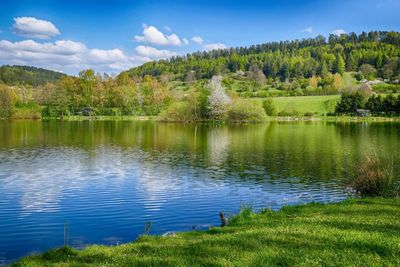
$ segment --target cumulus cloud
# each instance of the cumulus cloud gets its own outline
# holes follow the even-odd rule
[[[175,34],[167,35],[163,33],[155,27],[153,26],[149,26],[145,24],[143,24],[143,35],[137,35],[134,37],[135,41],[140,42],[144,42],[155,45],[161,45],[165,46],[169,45],[176,46],[180,46],[182,43],[181,39]]]
[[[193,41],[193,42],[201,45],[203,43],[203,39],[199,36],[195,36],[190,39]]]
[[[54,36],[60,35],[60,31],[56,27],[54,24],[48,21],[39,19],[32,17],[19,17],[14,19],[15,22],[13,26],[13,30],[15,34],[28,37],[42,39],[48,39]]]
[[[346,32],[342,29],[337,29],[331,32],[331,34],[333,34],[337,36],[340,36],[342,34],[346,34]]]
[[[89,51],[89,56],[88,60],[93,63],[107,64],[111,64],[117,62],[123,62],[128,60],[127,54],[126,56],[123,51],[119,49],[104,50],[98,49],[92,49],[90,50]]]
[[[153,47],[140,45],[135,48],[135,51],[139,57],[140,56],[145,57],[151,59],[163,59],[178,55],[178,53],[168,50],[158,49]]]
[[[154,47],[154,45],[171,46],[176,46],[189,45],[191,42],[201,44],[204,50],[227,49],[226,45],[222,43],[212,43],[204,44],[203,39],[199,36],[192,37],[190,42],[187,38],[181,38],[174,33],[168,34],[163,33],[153,26],[143,24],[143,35],[135,36],[135,41],[142,42],[146,44],[136,46],[133,51],[128,53],[119,48],[109,49],[89,48],[83,43],[70,40],[44,41],[40,42],[33,39],[29,39],[15,42],[7,40],[0,40],[0,65],[4,64],[17,65],[27,65],[62,71],[71,74],[76,74],[83,69],[91,68],[99,72],[106,72],[113,73],[128,69],[132,67],[137,66],[149,61],[169,58],[180,55],[182,52]],[[59,30],[50,22],[30,17],[15,18],[14,32],[26,36],[30,36],[34,38],[48,38],[60,34]]]
[[[208,51],[212,50],[225,49],[228,47],[225,44],[221,43],[209,43],[211,44],[207,44],[203,46],[204,50]]]
[[[0,63],[7,64],[29,65],[51,69],[59,69],[71,73],[75,73],[80,70],[86,68],[93,68],[98,71],[116,71],[123,70],[130,67],[144,63],[148,59],[140,57],[130,56],[119,49],[112,49],[108,50],[98,49],[89,49],[83,43],[66,40],[62,40],[54,42],[39,43],[32,40],[26,40],[17,42],[13,42],[6,40],[0,40]]]
[[[309,33],[310,34],[314,32],[313,28],[314,27],[310,26],[306,28],[301,31],[301,32],[305,33]]]

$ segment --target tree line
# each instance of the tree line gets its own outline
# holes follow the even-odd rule
[[[322,36],[310,39],[276,42],[257,45],[204,52],[199,52],[157,61],[149,62],[127,71],[131,77],[136,76],[142,77],[146,75],[157,76],[170,73],[175,79],[209,79],[215,75],[258,69],[268,79],[278,79],[282,81],[291,81],[316,76],[324,78],[330,73],[337,73],[342,74],[346,71],[363,71],[366,75],[362,78],[372,79],[378,76],[385,79],[398,80],[400,73],[400,36],[399,32],[377,31],[372,31],[368,33],[364,32],[358,35],[354,33],[339,35],[330,35],[328,39]]]
[[[365,110],[369,111],[372,115],[379,116],[385,116],[400,115],[400,95],[395,96],[394,94],[382,95],[374,93],[368,85],[363,85],[357,90],[346,92],[342,94],[340,100],[337,104],[335,108],[335,113],[337,114],[358,115],[360,110]]]
[[[77,115],[81,113],[83,109],[89,107],[93,110],[93,114],[102,115],[157,115],[164,106],[169,103],[172,96],[166,83],[154,78],[150,76],[146,76],[138,82],[125,75],[119,75],[117,79],[107,75],[100,75],[89,69],[80,72],[78,77],[68,76],[63,76],[56,82],[34,87],[26,84],[8,85],[0,84],[0,101],[3,117],[9,117],[13,115],[16,117],[61,117],[69,115]]]

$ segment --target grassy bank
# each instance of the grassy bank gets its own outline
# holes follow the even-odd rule
[[[396,122],[400,121],[400,117],[367,117],[345,116],[288,116],[284,117],[280,116],[273,116],[268,118],[269,121],[317,121],[340,122]]]
[[[313,204],[283,208],[282,210],[275,212],[267,210],[257,215],[246,210],[232,219],[226,228],[213,228],[207,231],[197,231],[182,233],[170,237],[144,236],[132,243],[112,247],[102,246],[92,246],[80,251],[69,248],[55,249],[42,254],[24,258],[13,266],[175,266],[336,266],[400,266],[400,199],[378,199],[354,199],[334,204]]]
[[[400,121],[400,117],[367,117],[345,116],[322,116],[318,115],[308,116],[299,115],[297,116],[268,116],[265,122],[274,121],[319,121],[342,122],[395,122]],[[53,120],[76,121],[90,121],[88,120],[97,121],[156,121],[169,122],[164,120],[163,120],[158,116],[90,116],[65,116],[63,119],[54,117],[46,117],[41,120]],[[209,120],[204,120],[195,123],[215,123],[215,121]],[[16,119],[11,120],[20,120],[20,118]],[[28,120],[25,118],[21,120]],[[186,123],[184,122],[177,122],[180,123]],[[217,122],[220,123],[225,123],[223,122]]]
[[[54,120],[75,121],[85,121],[89,120],[104,121],[108,121],[112,120],[113,121],[115,120],[132,121],[155,120],[157,120],[157,116],[105,116],[101,115],[97,116],[80,116],[76,115],[78,116],[64,116],[62,119],[57,117],[44,117],[43,120]]]

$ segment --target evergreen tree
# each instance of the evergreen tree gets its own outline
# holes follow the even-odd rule
[[[339,53],[338,55],[337,53],[336,58],[334,66],[334,72],[336,73],[343,74],[345,70],[345,63],[343,58]]]

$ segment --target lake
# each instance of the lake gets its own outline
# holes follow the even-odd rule
[[[398,163],[400,147],[400,123],[275,122],[255,125],[192,125],[170,124],[145,121],[93,121],[73,122],[51,121],[0,121],[0,265],[8,263],[22,256],[60,246],[66,242],[73,247],[82,248],[90,244],[116,245],[134,240],[145,231],[145,222],[153,223],[149,234],[162,234],[168,231],[187,231],[219,225],[218,211],[222,211],[229,215],[236,213],[244,206],[251,206],[256,210],[263,208],[278,209],[285,205],[313,202],[331,202],[343,200],[350,195],[346,185],[356,166],[366,154],[374,153],[385,159],[393,158]],[[64,238],[64,225],[69,227],[68,239]],[[399,167],[395,165],[396,174],[400,173]]]

